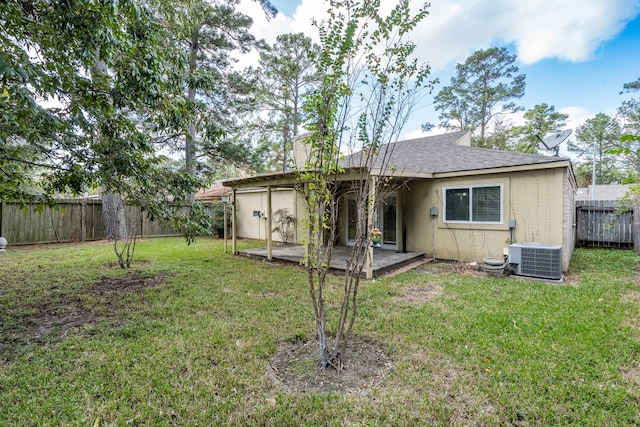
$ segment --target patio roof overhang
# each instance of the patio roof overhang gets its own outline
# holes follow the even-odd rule
[[[296,185],[304,182],[297,171],[284,172],[262,174],[244,178],[236,178],[222,181],[222,185],[236,189],[241,189],[253,187],[287,187],[292,188]],[[374,177],[388,176],[400,179],[407,179],[424,178],[429,179],[434,177],[434,174],[430,173],[407,171],[383,171],[379,169],[371,169],[369,173],[367,168],[355,167],[350,168],[346,168],[341,172],[333,176],[331,180],[335,182],[357,181],[367,179]]]

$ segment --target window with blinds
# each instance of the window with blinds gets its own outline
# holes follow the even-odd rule
[[[445,188],[444,191],[445,222],[463,222],[486,223],[502,223],[502,185],[484,185],[480,186],[471,186],[465,187]]]

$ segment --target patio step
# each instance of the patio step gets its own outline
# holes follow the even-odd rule
[[[399,268],[391,270],[385,273],[383,273],[375,277],[392,277],[406,272],[414,269],[421,266],[426,263],[431,262],[431,259],[420,259],[422,260],[415,261],[404,265]]]

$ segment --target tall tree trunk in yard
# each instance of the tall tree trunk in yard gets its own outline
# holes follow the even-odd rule
[[[105,239],[110,240],[122,240],[128,238],[127,223],[123,201],[121,196],[112,192],[105,192],[102,196],[103,215],[105,235]],[[92,81],[95,81],[106,77],[107,69],[106,63],[100,57],[100,50],[98,49],[96,55],[96,60],[94,65],[91,70]]]
[[[185,168],[187,175],[196,176],[196,154],[197,150],[196,145],[196,125],[193,120],[188,126],[185,143]],[[196,27],[191,34],[189,57],[189,75],[194,76],[197,70],[197,57],[199,49],[199,44],[200,32],[199,27]],[[188,88],[188,100],[194,102],[196,98],[196,89],[192,82]],[[195,198],[195,194],[190,194],[189,198],[192,202]]]
[[[127,221],[124,202],[121,196],[111,192],[107,192],[102,195],[102,203],[105,235],[105,239],[110,240],[124,240],[128,239]]]

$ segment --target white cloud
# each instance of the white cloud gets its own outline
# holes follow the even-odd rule
[[[541,60],[554,58],[565,61],[589,61],[601,44],[615,37],[640,11],[640,0],[556,0],[552,2],[545,0],[432,0],[428,15],[414,31],[411,38],[417,45],[419,57],[430,63],[434,75],[440,75],[443,85],[449,79],[444,77],[452,71],[453,64],[464,61],[473,51],[494,46],[514,46],[520,63],[525,66]],[[268,22],[257,1],[241,0],[240,10],[254,18],[253,34],[269,43],[275,42],[277,35],[290,32],[302,32],[317,41],[317,29],[310,24],[313,18],[320,20],[326,15],[327,3],[319,0],[300,0],[297,8],[290,18],[281,14]],[[445,132],[437,127],[429,133],[422,133],[419,125],[427,121],[438,123],[431,104],[424,104],[422,111],[416,111],[403,136],[407,138],[418,137]],[[566,126],[575,129],[595,114],[582,107],[575,106],[558,109],[570,116]],[[398,0],[381,0],[384,8],[388,8]],[[567,103],[549,99],[545,101],[561,107]],[[513,117],[515,124],[519,124],[522,118]],[[257,54],[252,57],[251,61],[257,61]],[[416,4],[421,5],[422,1],[413,0]],[[570,87],[562,92],[570,92]]]
[[[466,0],[433,1],[428,15],[415,31],[412,38],[417,44],[420,57],[429,62],[436,72],[464,59],[473,51],[495,45],[514,44],[519,60],[524,64],[530,64],[546,58],[555,58],[571,61],[588,60],[599,45],[615,36],[640,10],[640,0],[556,0],[552,2],[545,0],[496,0],[488,1]],[[241,0],[241,10],[254,18],[254,33],[272,44],[278,34],[289,32],[303,32],[317,41],[317,31],[311,24],[312,18],[321,19],[326,15],[327,3],[316,0],[302,0],[291,19],[281,14],[268,22],[257,1]],[[384,10],[398,0],[382,0]]]
[[[433,135],[441,134],[443,132],[432,130],[428,132],[425,132],[420,129],[414,129],[414,130],[403,133],[399,139],[402,140],[407,140],[419,138],[428,136]]]
[[[311,24],[314,18],[321,19],[326,12],[326,5],[322,2],[315,0],[302,0],[296,10],[292,18],[286,16],[279,12],[275,18],[267,19],[263,10],[257,1],[247,0],[241,0],[240,5],[238,9],[253,19],[252,33],[258,38],[262,38],[272,45],[275,42],[278,35],[288,33],[297,33],[301,32],[315,40],[318,40],[317,30]]]
[[[596,114],[582,107],[574,106],[562,108],[558,110],[561,113],[569,115],[569,117],[566,122],[566,127],[574,130],[574,134],[577,128],[585,123],[589,119],[593,118]]]
[[[420,138],[428,136],[439,135],[446,133],[450,131],[445,128],[439,126],[435,126],[430,130],[425,132],[420,128],[416,128],[403,132],[399,139],[402,140],[406,140]]]
[[[433,67],[437,70],[466,58],[473,51],[493,45],[512,44],[516,46],[518,58],[525,65],[547,58],[555,58],[572,61],[588,60],[600,43],[612,38],[623,29],[625,23],[636,16],[640,7],[637,0],[610,0],[606,2],[599,0],[557,0],[551,3],[544,0],[530,0],[524,1],[502,0],[483,2],[473,0],[435,1],[429,16],[421,27],[417,37],[418,44],[421,48],[423,57],[430,59]]]
[[[526,6],[515,18],[518,24],[510,27],[511,31],[505,31],[516,44],[520,60],[524,63],[532,63],[545,58],[554,57],[574,61],[586,60],[590,57],[599,44],[612,38],[623,29],[624,25],[638,13],[638,2],[626,0],[593,1],[574,0],[555,1],[552,8],[549,2],[542,1],[524,2]]]

